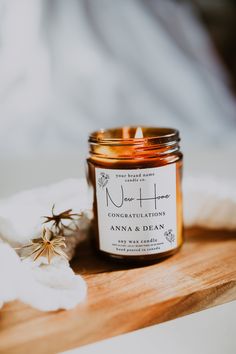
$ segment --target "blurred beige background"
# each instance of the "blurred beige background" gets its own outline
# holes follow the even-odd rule
[[[93,130],[112,126],[132,124],[172,126],[180,129],[185,157],[185,173],[218,175],[230,178],[235,178],[236,127],[235,80],[235,3],[229,0],[205,1],[143,0],[122,0],[118,1],[96,0],[45,1],[41,0],[2,0],[0,4],[1,25],[0,70],[0,115],[1,119],[0,142],[0,163],[1,173],[0,196],[6,196],[20,190],[54,182],[69,177],[83,176],[87,145],[87,135]]]

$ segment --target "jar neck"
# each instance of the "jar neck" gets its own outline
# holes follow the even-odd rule
[[[111,159],[133,159],[144,158],[160,157],[175,154],[180,151],[179,142],[171,142],[173,143],[158,145],[142,145],[144,144],[136,145],[119,145],[121,146],[113,145],[108,145],[102,144],[90,143],[90,155],[93,157]]]
[[[118,128],[104,131],[98,131],[91,134],[89,138],[90,154],[93,158],[112,159],[123,159],[127,160],[132,159],[136,159],[162,157],[178,153],[179,149],[179,133],[177,130],[170,128],[149,128],[143,127],[143,137],[139,138],[131,138],[136,127],[129,127],[130,135],[123,137],[122,134],[123,133],[122,128]]]

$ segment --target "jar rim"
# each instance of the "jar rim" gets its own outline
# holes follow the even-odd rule
[[[93,143],[103,145],[118,145],[116,146],[125,145],[141,145],[145,144],[154,145],[174,143],[179,142],[180,139],[178,130],[174,128],[164,127],[134,126],[127,126],[123,127],[118,127],[107,129],[102,129],[92,132],[89,136],[89,143]],[[135,131],[140,127],[143,133],[143,137],[139,137],[135,138]]]

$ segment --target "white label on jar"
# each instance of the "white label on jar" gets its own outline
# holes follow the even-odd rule
[[[155,254],[170,250],[177,247],[176,206],[176,164],[170,164],[165,166],[159,167],[140,169],[125,170],[96,168],[96,188],[98,219],[99,237],[99,244],[100,250],[117,255],[142,255]]]

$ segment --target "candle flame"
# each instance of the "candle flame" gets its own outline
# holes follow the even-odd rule
[[[143,132],[141,127],[137,127],[134,138],[143,138]]]

